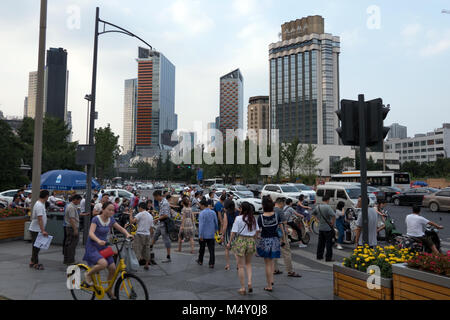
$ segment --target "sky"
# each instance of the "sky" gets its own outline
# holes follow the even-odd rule
[[[399,123],[408,127],[408,136],[431,131],[450,121],[450,14],[442,14],[443,9],[450,9],[450,1],[434,0],[427,1],[323,0],[308,1],[298,0],[175,0],[169,1],[141,0],[48,0],[48,13],[46,48],[63,46],[68,52],[69,85],[68,110],[72,111],[73,139],[84,144],[86,137],[86,120],[87,104],[84,97],[91,89],[95,7],[99,5],[101,18],[132,31],[165,55],[176,67],[176,85],[175,110],[178,115],[178,129],[194,130],[194,121],[200,121],[205,125],[219,115],[219,77],[239,67],[244,77],[244,123],[249,96],[269,95],[269,78],[268,45],[278,41],[282,23],[311,15],[322,15],[325,19],[325,32],[341,37],[340,72],[340,98],[357,100],[358,94],[365,94],[366,100],[380,97],[392,108],[384,124]],[[23,116],[23,102],[28,93],[28,73],[38,68],[39,0],[0,1],[0,110],[7,116]],[[122,144],[124,80],[137,77],[137,57],[139,41],[121,34],[113,33],[100,36],[99,44],[97,90],[97,110],[100,114],[95,127],[103,127],[110,124]]]

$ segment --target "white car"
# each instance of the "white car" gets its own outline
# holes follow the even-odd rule
[[[253,198],[254,197],[253,192],[250,191],[246,186],[240,185],[233,185],[228,188],[228,189],[233,192],[238,192],[243,195],[244,195],[249,198]]]
[[[316,192],[310,187],[304,184],[298,183],[288,183],[285,185],[290,185],[296,187],[300,193],[304,195],[305,197],[305,201],[306,201],[310,204],[315,204],[316,200]]]
[[[295,203],[297,203],[300,195],[301,194],[296,187],[290,185],[276,184],[269,184],[264,186],[261,192],[261,197],[269,195],[274,202],[277,198],[281,198],[290,199]]]
[[[236,208],[241,204],[244,202],[247,202],[251,204],[254,208],[255,215],[256,214],[262,214],[263,212],[261,199],[255,198],[252,196],[250,197],[245,194],[240,192],[232,191],[233,197],[233,201],[235,202]]]
[[[222,184],[215,184],[213,185],[208,189],[211,190],[215,189],[216,191],[216,193],[221,193],[223,191],[229,192],[228,188],[224,187],[226,186]]]
[[[7,202],[8,206],[12,203],[14,195],[17,194],[17,193],[19,189],[13,189],[15,190],[10,190],[4,191],[0,193],[0,200]],[[23,192],[26,197],[27,195],[32,192],[30,190],[27,190]]]
[[[129,200],[132,198],[133,194],[130,192],[126,190],[120,189],[106,189],[103,191],[109,195],[112,193],[114,194],[114,199],[118,197],[120,198],[119,206],[120,205],[121,205],[123,201],[124,198]]]

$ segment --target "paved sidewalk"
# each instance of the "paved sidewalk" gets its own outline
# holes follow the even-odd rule
[[[232,266],[229,271],[224,271],[225,261],[223,247],[216,246],[216,265],[214,269],[210,269],[207,264],[209,255],[206,251],[203,267],[195,263],[197,255],[188,254],[188,244],[184,244],[185,252],[179,253],[175,252],[171,254],[172,262],[167,265],[159,262],[166,257],[162,242],[156,244],[155,251],[157,266],[151,266],[149,271],[145,271],[142,267],[136,274],[144,280],[149,290],[151,300],[202,300],[206,299],[219,300],[251,300],[260,299],[300,300],[333,299],[332,271],[329,267],[326,271],[313,268],[302,262],[308,258],[299,257],[294,264],[295,270],[302,274],[303,278],[295,278],[287,277],[286,272],[275,277],[274,291],[269,293],[262,290],[266,284],[265,277],[263,258],[253,257],[253,293],[243,297],[236,293],[240,286],[234,262],[234,257],[231,258]],[[15,300],[72,300],[71,294],[66,288],[66,267],[63,263],[62,246],[52,246],[49,250],[40,252],[40,262],[45,266],[45,270],[41,271],[30,269],[28,265],[31,252],[31,243],[21,240],[8,242],[0,242],[0,296]],[[77,251],[77,261],[81,261],[85,249],[80,245]],[[199,248],[196,243],[196,253]]]

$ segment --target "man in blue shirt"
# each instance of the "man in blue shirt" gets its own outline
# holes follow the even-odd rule
[[[218,229],[218,223],[216,213],[212,209],[208,208],[208,201],[204,198],[200,203],[201,211],[199,215],[199,243],[200,247],[198,260],[195,261],[200,265],[202,265],[206,245],[208,248],[210,257],[209,262],[209,267],[214,269],[215,259],[215,241],[214,237],[215,233]]]
[[[217,214],[220,225],[221,227],[223,223],[223,219],[224,201],[226,200],[226,196],[222,194],[218,202],[215,204],[214,209],[214,210],[216,213]]]

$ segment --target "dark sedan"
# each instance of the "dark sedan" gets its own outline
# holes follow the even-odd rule
[[[439,190],[432,188],[413,188],[400,192],[400,193],[393,196],[392,199],[395,205],[399,206],[400,205],[420,205],[421,207],[423,200],[424,196],[427,195],[437,192]]]
[[[397,194],[400,194],[402,190],[398,188],[394,187],[379,187],[379,189],[383,192],[384,192],[384,200],[389,203],[392,202],[392,197]]]

